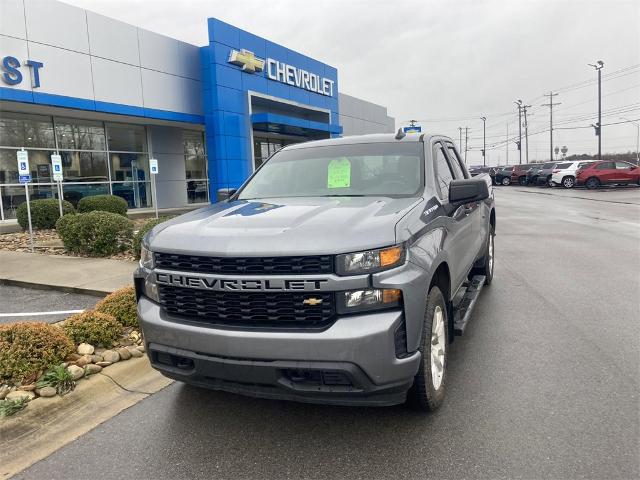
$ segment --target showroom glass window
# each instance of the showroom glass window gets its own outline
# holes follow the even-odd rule
[[[65,199],[76,205],[82,197],[103,194],[121,195],[128,203],[130,208],[140,208],[153,206],[148,169],[148,152],[145,126],[88,120],[17,113],[3,111],[0,118],[0,219],[15,218],[17,207],[25,201],[24,187],[19,183],[16,158],[16,151],[24,147],[28,151],[32,182],[29,186],[32,199],[55,198],[56,188],[52,178],[50,156],[57,151],[61,154],[64,177],[63,190]]]
[[[185,174],[187,193],[187,200],[189,204],[200,203],[205,203],[209,201],[209,182],[207,172],[207,158],[205,148],[204,135],[202,131],[183,130],[183,142],[185,161]]]

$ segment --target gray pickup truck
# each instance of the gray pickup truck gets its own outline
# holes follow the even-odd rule
[[[143,240],[141,262],[134,275],[139,317],[151,365],[168,377],[199,386],[259,397],[345,405],[388,405],[409,402],[427,411],[437,408],[444,399],[450,341],[464,330],[481,289],[493,280],[495,212],[491,180],[485,173],[471,179],[452,141],[445,136],[405,134],[399,132],[315,141],[286,147],[273,155],[231,198],[159,224]]]

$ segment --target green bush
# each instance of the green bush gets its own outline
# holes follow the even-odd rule
[[[85,197],[80,199],[77,206],[78,212],[85,213],[93,211],[104,211],[126,216],[128,205],[125,199],[115,195],[98,195]]]
[[[134,327],[138,327],[135,291],[132,285],[115,291],[108,295],[96,305],[95,310],[99,312],[111,315],[124,326]]]
[[[157,219],[151,219],[144,223],[136,233],[133,238],[133,251],[136,258],[140,260],[141,249],[141,245],[143,237],[154,227],[159,224],[169,220],[174,216],[166,216],[164,217],[160,217]]]
[[[32,223],[32,227],[36,229],[53,229],[58,218],[60,218],[59,211],[59,204],[57,199],[40,199],[30,201]],[[28,220],[27,203],[25,202],[19,205],[16,213],[18,222],[24,230],[28,229]],[[75,212],[72,204],[67,201],[63,201],[63,214]]]
[[[74,346],[63,330],[57,326],[44,323],[26,322],[19,322],[0,326],[0,381],[10,382],[33,381],[41,371],[52,365],[60,364],[69,354],[74,353]]]
[[[113,213],[101,211],[93,211],[88,213],[65,215],[56,222],[56,229],[66,249],[72,252],[98,256],[107,256],[129,250],[132,244],[133,232],[133,223],[125,217]]]
[[[63,328],[67,335],[75,344],[88,343],[94,346],[103,347],[111,347],[115,341],[119,338],[122,333],[123,325],[112,316],[104,313],[94,311],[88,311],[70,316],[66,321]]]

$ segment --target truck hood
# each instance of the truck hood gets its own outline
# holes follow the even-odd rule
[[[344,253],[396,244],[395,227],[398,221],[420,202],[421,198],[357,197],[307,197],[260,200],[221,202],[186,214],[155,227],[148,238],[151,251],[210,255],[267,256],[326,254]]]

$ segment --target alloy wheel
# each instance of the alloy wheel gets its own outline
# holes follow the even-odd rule
[[[432,323],[431,342],[431,369],[432,381],[434,389],[438,390],[441,386],[444,374],[445,350],[445,329],[444,314],[442,309],[439,305],[435,307]]]

